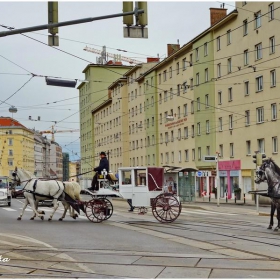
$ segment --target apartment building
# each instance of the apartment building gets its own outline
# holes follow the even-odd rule
[[[34,132],[21,124],[21,123],[14,119],[9,117],[0,117],[0,145],[1,149],[0,160],[0,172],[1,176],[7,176],[11,177],[15,167],[23,168],[29,171],[34,172],[35,168],[34,163]]]
[[[257,150],[278,161],[278,133],[277,127],[278,116],[277,109],[278,103],[276,74],[279,62],[276,31],[280,25],[278,19],[280,15],[279,2],[236,2],[236,9],[229,13],[223,8],[210,8],[210,27],[181,47],[177,44],[168,45],[168,57],[145,70],[143,65],[137,65],[125,73],[122,80],[116,79],[109,87],[109,98],[98,108],[93,111],[93,118],[100,128],[96,127],[94,144],[96,148],[95,157],[101,150],[105,150],[104,142],[109,148],[113,172],[124,163],[133,166],[143,165],[174,166],[180,169],[187,168],[194,170],[207,171],[205,177],[197,175],[195,185],[196,196],[200,196],[205,191],[208,195],[217,185],[215,179],[216,163],[204,161],[204,156],[218,155],[220,197],[234,199],[234,189],[239,186],[248,199],[252,197],[247,193],[255,187],[251,177],[256,165],[252,162],[252,156]],[[113,140],[116,133],[121,141]]]
[[[96,166],[96,162],[100,157],[95,158],[96,153],[94,145],[95,139],[95,135],[94,131],[96,127],[92,118],[92,111],[103,106],[101,105],[108,100],[108,87],[115,81],[123,76],[123,74],[132,66],[125,66],[118,62],[116,63],[110,62],[105,65],[91,64],[87,65],[83,72],[85,75],[86,82],[82,82],[78,87],[79,91],[80,115],[80,132],[81,154],[81,173],[86,173],[81,176],[81,183],[83,187],[90,186],[90,183],[93,176],[93,172],[89,172]]]
[[[63,179],[63,162],[62,147],[56,142],[51,141],[50,158],[50,176],[52,179],[56,179],[62,181]]]

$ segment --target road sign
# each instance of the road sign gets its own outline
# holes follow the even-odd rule
[[[203,161],[212,162],[216,162],[217,160],[217,156],[203,156]]]
[[[197,171],[196,174],[197,177],[210,177],[211,175],[211,171]]]

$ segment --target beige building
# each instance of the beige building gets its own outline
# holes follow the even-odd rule
[[[241,197],[252,198],[247,192],[255,187],[252,181],[252,172],[255,168],[252,157],[256,150],[279,161],[278,150],[278,104],[276,72],[280,59],[277,53],[277,31],[280,26],[279,17],[279,2],[236,2],[236,9],[228,14],[225,8],[210,9],[210,27],[182,46],[168,44],[168,57],[162,61],[153,65],[149,63],[137,65],[125,73],[123,78],[116,79],[109,87],[109,97],[92,111],[95,126],[93,142],[97,164],[99,151],[108,151],[112,171],[116,172],[117,168],[124,165],[171,166],[209,172],[204,172],[202,176],[196,173],[195,188],[196,196],[201,196],[203,191],[208,195],[218,185],[215,180],[216,162],[205,161],[203,157],[219,155],[219,186],[222,198],[234,199],[234,189],[238,187],[242,190]]]
[[[76,175],[80,173],[78,172],[77,174],[77,162],[71,162],[70,160],[69,165],[69,181],[73,181],[77,182],[78,180],[77,176]]]
[[[20,123],[14,119],[9,117],[0,117],[0,156],[0,176],[12,176],[12,173],[15,169],[15,167],[23,168],[29,171],[34,172],[35,168],[34,163],[34,133],[32,130],[28,129]]]

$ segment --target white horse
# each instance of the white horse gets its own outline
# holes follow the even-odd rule
[[[18,183],[23,183],[25,192],[24,191],[25,199],[26,197],[22,212],[18,218],[20,221],[24,212],[29,203],[34,213],[34,217],[37,216],[43,220],[44,216],[42,212],[40,214],[37,210],[38,206],[38,202],[43,200],[50,199],[53,201],[54,209],[49,218],[49,222],[52,218],[59,205],[58,203],[58,199],[64,191],[64,186],[62,182],[53,180],[45,181],[37,180],[35,176],[32,173],[20,168],[18,170],[17,167],[13,173],[14,180]]]
[[[68,194],[73,200],[76,200],[81,201],[80,193],[81,191],[81,187],[77,182],[71,181],[73,182],[63,182],[63,183],[65,187],[64,192]],[[61,200],[64,207],[64,212],[62,216],[59,220],[62,221],[65,217],[67,210],[69,209],[70,216],[74,219],[76,219],[78,216],[70,205],[65,199],[62,194],[63,199]]]

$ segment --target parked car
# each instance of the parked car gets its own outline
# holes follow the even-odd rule
[[[24,194],[23,187],[21,186],[16,186],[16,187],[12,189],[12,198],[14,198],[23,197],[24,199]]]
[[[11,193],[8,182],[8,177],[4,176],[0,176],[0,204],[8,204],[6,205],[11,206]]]

